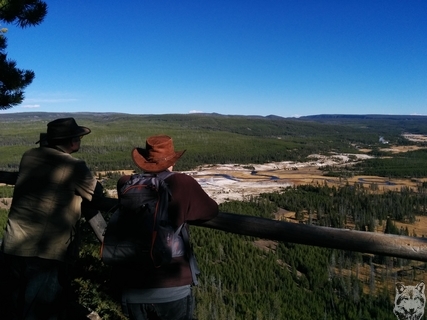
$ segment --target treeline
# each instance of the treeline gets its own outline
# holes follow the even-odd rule
[[[379,136],[384,136],[391,143],[413,144],[401,136],[405,123],[409,124],[407,129],[413,129],[413,120],[404,122],[397,128],[393,127],[394,122],[386,119],[377,128],[370,122],[324,121],[308,118],[253,117],[247,116],[228,116],[213,114],[165,115],[134,115],[107,113],[23,113],[1,115],[0,124],[2,126],[0,170],[16,170],[21,156],[24,151],[35,146],[40,134],[46,131],[46,124],[55,118],[74,116],[79,124],[92,128],[92,133],[84,138],[81,150],[76,156],[86,161],[94,171],[120,170],[135,168],[130,158],[130,152],[134,146],[144,147],[146,137],[156,134],[167,134],[173,137],[176,150],[187,150],[186,155],[178,165],[177,170],[188,170],[204,164],[223,163],[264,163],[274,161],[306,161],[306,157],[311,154],[327,154],[331,152],[346,153],[359,153],[359,148],[380,148]],[[427,122],[427,117],[416,119],[420,126]]]
[[[392,178],[400,178],[413,179],[422,178],[427,176],[427,149],[423,149],[393,154],[389,152],[385,152],[375,149],[369,153],[373,158],[358,162],[354,165],[341,167],[333,166],[326,166],[320,169],[328,176],[347,177],[356,175],[377,176]]]
[[[364,175],[375,175],[393,178],[419,178],[427,176],[427,149],[417,150],[398,154],[385,158],[374,158],[357,164],[353,169],[356,173]]]
[[[260,196],[273,202],[279,207],[296,213],[295,218],[300,221],[306,221],[310,224],[339,228],[347,228],[351,225],[355,230],[368,231],[375,231],[389,219],[396,221],[412,223],[416,222],[416,216],[427,215],[427,186],[420,184],[416,192],[408,188],[403,188],[399,191],[380,191],[378,185],[372,185],[368,188],[364,188],[362,184],[356,183],[352,185],[348,185],[341,187],[331,187],[326,184],[317,186],[309,185],[303,185],[295,187],[288,187],[284,192],[267,193]]]
[[[422,178],[427,176],[427,149],[421,149],[417,150],[393,154],[386,152],[375,151],[370,153],[374,158],[364,160],[350,166],[326,166],[321,169],[326,176],[341,177],[345,178],[357,175],[370,176],[377,176],[391,178],[398,178],[413,179]]]

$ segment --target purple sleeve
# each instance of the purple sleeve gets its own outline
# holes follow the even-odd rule
[[[218,204],[212,199],[209,196],[195,179],[185,174],[180,173],[176,173],[166,179],[166,180],[171,190],[172,195],[169,207],[169,212],[176,222],[179,225],[186,221],[204,221],[209,220],[217,216],[218,212]]]

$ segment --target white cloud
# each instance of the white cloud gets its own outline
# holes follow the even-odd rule
[[[195,110],[190,110],[189,112],[190,114],[195,113],[205,113],[203,111]]]
[[[58,103],[69,102],[78,101],[78,99],[70,98],[59,98],[57,99],[53,98],[49,99],[39,98],[34,98],[30,99],[26,99],[25,101],[28,102],[36,102],[53,103]]]
[[[40,106],[39,104],[35,104],[31,105],[30,104],[26,105],[22,105],[21,108],[39,108]]]

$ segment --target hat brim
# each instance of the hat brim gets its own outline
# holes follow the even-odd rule
[[[35,143],[37,144],[45,140],[58,140],[72,138],[86,135],[92,132],[91,131],[89,128],[83,126],[79,126],[77,130],[72,134],[63,136],[54,137],[50,137],[46,134],[39,140],[36,142]]]
[[[89,128],[81,126],[79,126],[77,130],[72,134],[51,138],[52,139],[56,140],[77,137],[89,134],[91,131]],[[48,136],[47,139],[50,139]]]
[[[176,163],[177,160],[184,154],[186,150],[180,151],[175,151],[175,155],[167,159],[160,161],[155,162],[151,161],[146,158],[146,153],[147,155],[146,149],[140,148],[134,148],[131,153],[132,158],[137,167],[141,169],[146,172],[151,172],[155,173],[164,171],[165,170]]]

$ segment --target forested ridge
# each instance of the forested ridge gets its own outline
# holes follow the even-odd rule
[[[424,280],[425,264],[399,259],[296,244],[269,241],[262,245],[258,239],[195,226],[191,226],[192,242],[201,269],[200,284],[195,289],[198,319],[395,319],[393,312],[394,283],[400,281],[412,284]],[[382,135],[392,144],[416,144],[402,138],[402,132],[414,132],[414,122],[418,122],[418,133],[427,133],[427,117],[416,117],[384,119],[376,130],[371,118],[357,117],[340,121],[337,116],[331,117],[292,119],[273,117],[250,117],[211,115],[162,115],[74,114],[79,124],[90,127],[93,132],[86,137],[78,156],[85,159],[94,171],[134,168],[130,160],[130,151],[133,146],[144,146],[146,136],[164,132],[174,138],[176,150],[188,149],[178,170],[193,169],[202,164],[217,163],[261,163],[273,161],[304,161],[309,154],[329,154],[333,152],[360,153],[359,148],[368,148],[378,153],[383,145],[377,140]],[[420,179],[417,190],[405,189],[384,192],[375,183],[365,189],[361,184],[333,187],[326,185],[305,185],[287,188],[279,192],[261,194],[244,202],[230,201],[220,205],[221,211],[273,219],[280,210],[295,212],[295,219],[303,222],[338,228],[352,228],[369,232],[381,229],[388,233],[417,236],[395,226],[395,221],[416,222],[417,217],[426,215],[427,199],[427,185],[422,179],[427,166],[426,153],[422,150],[396,155],[390,153],[382,154],[353,168],[326,168],[325,174],[345,175],[371,171],[370,175],[402,176],[412,179]],[[109,268],[99,260],[99,244],[83,222],[83,245],[74,269],[76,298],[82,304],[95,310],[105,319],[123,319],[117,299],[109,284]],[[64,114],[34,114],[4,117],[0,122],[2,129],[0,170],[16,170],[22,152],[35,144],[41,131],[45,130],[47,122]],[[0,197],[11,195],[12,187],[3,185]],[[3,209],[0,214],[0,231],[4,227],[7,211]],[[414,158],[411,170],[401,169]]]

